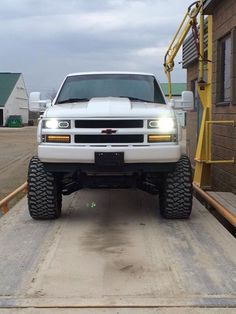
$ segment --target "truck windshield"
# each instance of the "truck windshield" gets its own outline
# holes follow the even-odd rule
[[[165,104],[165,100],[158,84],[153,76],[134,74],[91,74],[87,75],[69,76],[65,81],[62,87],[56,102],[57,104],[81,101],[87,101],[95,97],[126,97],[134,101],[144,101]]]

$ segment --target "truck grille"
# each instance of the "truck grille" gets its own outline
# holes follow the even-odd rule
[[[143,135],[139,134],[137,135],[75,135],[75,143],[86,143],[90,144],[107,143],[143,143],[144,137]]]
[[[75,120],[75,128],[143,128],[143,120]]]

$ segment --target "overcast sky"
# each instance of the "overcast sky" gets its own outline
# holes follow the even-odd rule
[[[166,81],[163,69],[163,58],[168,45],[182,18],[188,6],[194,0],[63,0],[1,0],[0,15],[0,40],[1,44],[0,55],[1,65],[0,72],[22,72],[25,80],[28,91],[40,91],[46,94],[54,88],[58,88],[65,75],[72,72],[110,70],[135,71],[151,72],[156,74],[160,81]],[[186,81],[185,73],[178,64],[181,59],[181,52],[176,62],[176,67],[173,73],[173,81],[178,82]]]

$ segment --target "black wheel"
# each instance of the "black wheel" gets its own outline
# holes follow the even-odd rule
[[[192,208],[192,172],[191,165],[189,159],[186,155],[182,155],[180,159],[177,163],[174,172],[168,173],[164,178],[162,182],[159,195],[160,205],[160,211],[162,216],[169,219],[184,219],[189,218]]]
[[[38,157],[34,156],[31,160],[29,165],[28,172],[28,204],[29,212],[32,218],[37,219],[55,219],[59,217],[61,213],[62,197],[59,181],[56,176],[52,173],[45,171],[43,164]]]

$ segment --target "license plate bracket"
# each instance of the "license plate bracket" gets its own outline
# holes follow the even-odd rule
[[[99,166],[110,166],[119,167],[123,165],[124,163],[124,152],[95,152],[95,164]]]

